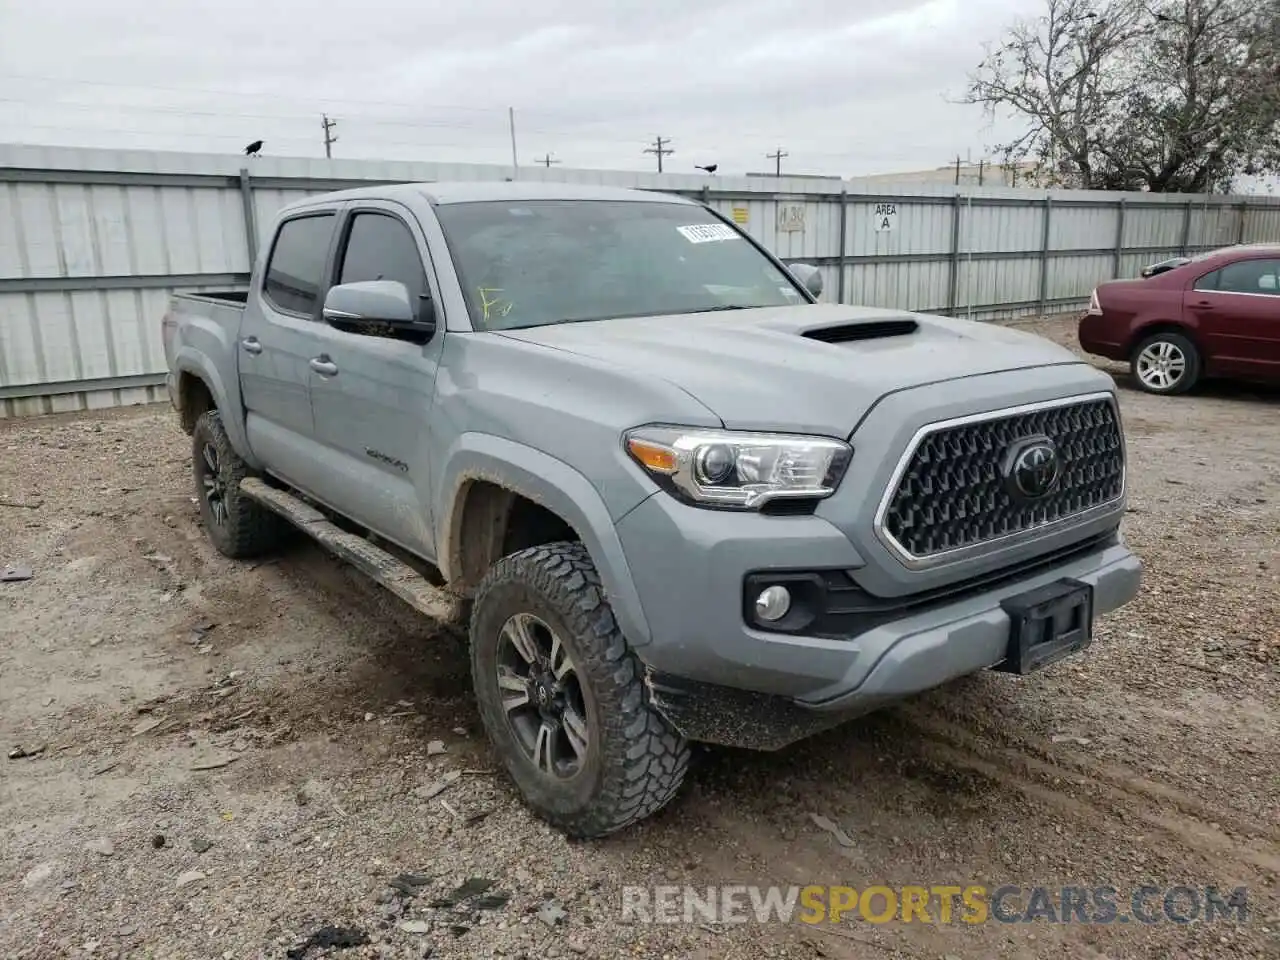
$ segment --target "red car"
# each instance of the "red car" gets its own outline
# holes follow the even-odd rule
[[[1182,394],[1204,377],[1280,383],[1280,245],[1240,245],[1215,250],[1139,279],[1116,280],[1100,284],[1092,293],[1088,309],[1078,324],[1078,339],[1085,352],[1130,364],[1134,380],[1141,389],[1156,394]]]

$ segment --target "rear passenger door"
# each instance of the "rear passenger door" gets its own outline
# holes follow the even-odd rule
[[[311,372],[311,393],[317,439],[326,446],[326,467],[317,496],[392,542],[434,560],[430,499],[429,426],[438,362],[445,333],[444,316],[436,316],[437,331],[427,343],[338,329],[321,321],[319,351],[327,363],[323,372]],[[430,293],[433,304],[439,304],[425,238],[411,211],[392,202],[363,201],[352,204],[345,214],[335,253],[334,284],[373,280],[398,280],[406,286],[414,303],[422,293]]]
[[[321,293],[338,218],[336,209],[304,212],[280,222],[259,281],[250,292],[236,350],[250,444],[255,454],[275,472],[290,480],[305,474],[303,450],[314,430],[310,391],[310,361],[318,352],[317,332]]]
[[[1211,374],[1269,378],[1280,376],[1280,259],[1255,258],[1236,261],[1198,278],[1186,295],[1185,307],[1188,317],[1195,323],[1208,355],[1208,369]]]

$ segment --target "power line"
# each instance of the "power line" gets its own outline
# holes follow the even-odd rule
[[[336,125],[337,121],[330,119],[326,114],[322,114],[322,128],[324,132],[324,145],[326,158],[332,158],[331,148],[333,143],[337,142],[338,137],[330,132]]]
[[[641,152],[655,154],[657,159],[657,173],[663,173],[663,157],[671,154],[675,151],[670,148],[664,148],[664,143],[671,143],[670,138],[664,138],[660,136],[656,136],[654,142],[656,146],[648,148]]]
[[[552,157],[549,153],[541,158],[536,158],[535,162],[543,165],[548,168],[553,164],[561,163],[560,160],[552,158]]]
[[[785,152],[779,146],[774,153],[766,154],[766,158],[775,160],[775,177],[781,177],[781,160],[789,156],[789,154]]]

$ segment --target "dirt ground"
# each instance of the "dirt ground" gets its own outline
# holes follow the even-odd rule
[[[605,842],[570,843],[528,815],[494,765],[471,702],[465,644],[307,543],[258,564],[225,561],[206,543],[191,494],[189,443],[164,407],[0,423],[0,563],[30,565],[32,580],[0,584],[0,747],[35,754],[0,760],[0,956],[192,958],[375,957],[963,958],[1280,956],[1280,392],[1221,386],[1178,400],[1140,395],[1119,378],[1131,461],[1127,539],[1147,564],[1143,592],[1131,606],[1102,620],[1091,651],[1025,680],[983,673],[773,755],[703,750],[683,792],[660,816]],[[624,884],[756,884],[1115,886],[1122,901],[1139,885],[1249,888],[1246,919],[1182,924],[908,923],[653,925],[620,920]],[[495,900],[451,908],[428,905],[471,877],[490,879]],[[296,952],[317,929],[337,925],[365,933],[368,945]],[[1069,343],[1071,323],[1039,320],[1022,325]],[[813,813],[838,824],[846,842],[814,824]],[[462,774],[434,797],[434,785],[450,771]]]

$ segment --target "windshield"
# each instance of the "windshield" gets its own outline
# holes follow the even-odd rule
[[[537,200],[443,204],[436,209],[476,330],[498,330],[569,322],[807,303],[794,281],[732,228],[701,207],[688,204],[636,201]]]

